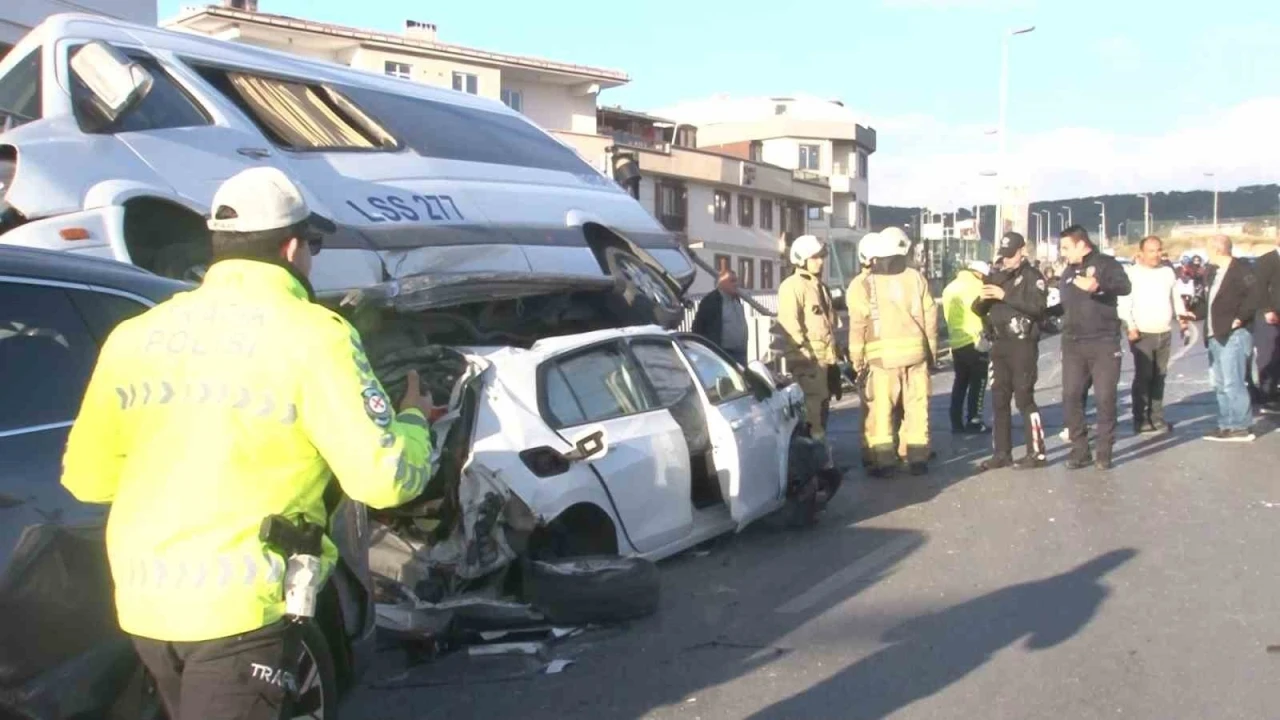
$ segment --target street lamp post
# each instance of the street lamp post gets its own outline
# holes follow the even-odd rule
[[[1104,201],[1093,201],[1097,204],[1101,206],[1100,231],[1100,247],[1105,247],[1107,244],[1107,233],[1106,210]]]
[[[1066,210],[1066,225],[1063,226],[1063,229],[1074,224],[1072,217],[1072,208],[1069,206],[1062,206],[1062,208]]]
[[[1004,173],[1006,168],[1007,138],[1007,123],[1010,40],[1015,36],[1029,33],[1035,30],[1035,26],[1028,27],[1009,31],[1002,39],[1002,49],[1000,79],[998,125],[997,129],[999,150],[998,155],[998,173]],[[1003,194],[1002,189],[997,185],[996,221],[995,237],[1002,235],[1005,231],[1003,215]],[[1001,182],[1005,181],[1006,177],[1001,176]]]
[[[1218,211],[1219,207],[1219,186],[1216,173],[1212,172],[1206,172],[1204,176],[1214,178],[1213,209],[1213,221],[1215,234],[1218,231],[1219,219]]]
[[[1149,194],[1143,194],[1139,196],[1142,197],[1144,201],[1144,238],[1150,236],[1152,231],[1151,229],[1150,196]]]

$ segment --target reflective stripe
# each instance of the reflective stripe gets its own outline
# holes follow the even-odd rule
[[[423,428],[427,428],[428,424],[425,418],[414,412],[401,412],[395,417],[399,422]]]
[[[119,386],[115,388],[122,410],[152,405],[168,405],[177,401],[192,404],[205,404],[228,405],[235,410],[250,410],[258,417],[265,419],[276,418],[281,424],[292,425],[298,421],[298,407],[293,403],[279,405],[270,390],[255,394],[248,386],[231,387],[224,383],[189,382],[182,386],[182,392],[175,391],[175,385],[165,379]]]
[[[186,560],[167,560],[156,558],[135,560],[127,565],[128,571],[120,584],[133,590],[200,589],[204,587],[213,570],[216,574],[216,582],[219,588],[227,588],[233,585],[250,586],[260,581],[266,584],[282,583],[286,562],[276,554],[265,551],[259,554],[247,553],[239,555],[219,554],[213,561],[193,563]]]

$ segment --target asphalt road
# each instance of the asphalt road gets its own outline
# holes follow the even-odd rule
[[[663,607],[658,615],[623,628],[595,631],[553,647],[552,655],[577,661],[558,675],[537,674],[541,663],[530,659],[450,657],[404,670],[400,652],[385,652],[367,684],[399,683],[399,689],[361,688],[346,707],[350,718],[830,718],[839,720],[970,718],[1280,718],[1280,587],[1276,546],[1280,493],[1275,481],[1280,435],[1267,433],[1252,445],[1218,445],[1198,439],[1215,424],[1204,350],[1196,342],[1176,359],[1171,370],[1168,417],[1179,425],[1174,435],[1155,439],[1129,436],[1124,397],[1114,471],[1068,471],[1062,466],[1060,368],[1055,340],[1043,343],[1038,397],[1048,428],[1051,467],[1038,471],[973,474],[988,449],[988,438],[953,440],[944,414],[950,374],[935,376],[933,422],[938,458],[929,477],[874,481],[854,472],[816,529],[796,532],[761,524],[663,564]],[[856,409],[834,415],[833,437],[846,463],[856,457]],[[1131,376],[1126,356],[1122,396]]]

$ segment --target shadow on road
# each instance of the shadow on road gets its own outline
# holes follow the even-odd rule
[[[1035,651],[1051,648],[1071,638],[1091,620],[1111,591],[1102,582],[1102,578],[1137,555],[1135,549],[1121,549],[1106,553],[1064,574],[1008,587],[935,613],[914,618],[885,633],[881,640],[892,644],[803,693],[777,703],[751,716],[763,720],[830,716],[837,707],[842,720],[879,720],[918,700],[934,695],[985,664],[995,653],[1025,638],[1024,649]]]

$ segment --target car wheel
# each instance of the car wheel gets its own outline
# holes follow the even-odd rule
[[[337,716],[338,682],[332,653],[323,632],[313,621],[301,626],[303,630],[296,674],[298,693],[289,717],[298,720],[322,720]]]
[[[642,324],[655,323],[665,328],[676,328],[684,318],[684,306],[677,292],[658,271],[627,250],[614,246],[607,246],[603,252],[606,267],[616,283],[615,297],[617,302],[614,309],[629,322]]]
[[[526,564],[525,591],[530,604],[556,625],[580,625],[594,623],[613,623],[647,616],[657,611],[660,591],[660,574],[655,564],[643,559],[612,556],[595,556],[548,562],[534,560]]]

